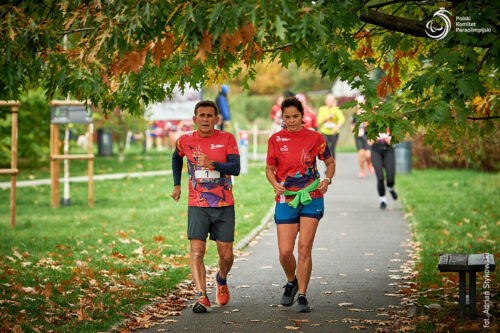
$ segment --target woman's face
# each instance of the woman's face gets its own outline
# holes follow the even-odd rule
[[[301,130],[302,128],[302,116],[298,109],[294,106],[284,107],[282,118],[285,123],[287,130],[291,132],[297,132]]]

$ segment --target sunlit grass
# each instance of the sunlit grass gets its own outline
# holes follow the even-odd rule
[[[147,303],[149,299],[162,294],[184,279],[188,278],[187,256],[189,244],[186,238],[187,208],[187,179],[183,177],[183,193],[179,203],[175,203],[170,197],[173,184],[171,176],[165,176],[94,182],[95,208],[87,207],[87,183],[76,183],[71,185],[72,207],[50,208],[50,186],[20,187],[17,193],[17,217],[15,230],[9,227],[9,202],[10,190],[0,190],[0,293],[1,305],[0,326],[19,324],[26,330],[32,329],[83,332],[105,330],[129,313]],[[250,168],[250,173],[236,178],[234,192],[236,203],[236,243],[258,224],[273,202],[272,189],[266,187],[263,164]],[[206,264],[215,265],[216,247],[210,244]]]

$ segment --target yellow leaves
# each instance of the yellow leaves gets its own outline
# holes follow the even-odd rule
[[[493,91],[488,91],[486,95],[483,97],[479,96],[479,95],[474,98],[471,102],[472,105],[476,112],[476,115],[480,117],[487,117],[491,116],[491,108],[493,100],[496,97],[500,94],[500,90],[491,90]]]

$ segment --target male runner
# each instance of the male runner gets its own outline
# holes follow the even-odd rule
[[[233,263],[233,247],[235,219],[231,175],[238,175],[240,171],[240,159],[236,141],[231,133],[215,130],[215,126],[219,120],[217,105],[211,101],[200,101],[195,107],[193,122],[197,126],[197,130],[181,136],[177,141],[175,150],[172,157],[172,166],[174,182],[172,197],[175,201],[179,200],[181,193],[180,183],[183,164],[183,157],[186,155],[189,179],[188,220],[188,238],[190,242],[190,265],[192,277],[199,294],[192,311],[196,313],[211,312],[210,303],[206,291],[206,273],[203,259],[205,254],[207,236],[210,232],[210,239],[216,241],[219,257],[219,270],[216,276],[217,293],[216,298],[218,305],[226,305],[229,300],[229,292],[226,281],[227,276]]]

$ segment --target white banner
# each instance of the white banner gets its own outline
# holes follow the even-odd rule
[[[202,99],[202,94],[201,90],[195,90],[195,89],[186,87],[184,90],[184,94],[182,94],[180,88],[175,87],[171,100],[167,98],[164,102],[147,105],[145,117],[146,121],[169,120],[184,120],[191,119],[194,115],[194,106]]]

